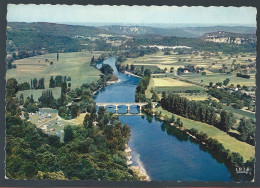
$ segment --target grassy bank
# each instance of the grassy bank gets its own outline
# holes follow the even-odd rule
[[[189,129],[194,128],[198,130],[200,133],[200,131],[207,134],[209,138],[210,137],[216,139],[221,143],[222,143],[225,149],[229,149],[232,152],[236,152],[240,154],[244,159],[244,161],[245,161],[249,160],[252,156],[254,159],[255,155],[255,147],[248,144],[244,142],[239,141],[236,139],[230,136],[226,133],[220,130],[215,127],[201,122],[195,121],[176,115],[175,116],[176,118],[180,118],[180,119],[183,123],[184,128]],[[162,109],[161,107],[153,109],[155,113],[157,110],[157,112],[162,114],[162,118],[166,116],[171,117],[172,113]]]

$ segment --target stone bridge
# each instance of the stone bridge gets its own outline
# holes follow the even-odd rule
[[[136,102],[128,103],[112,102],[110,103],[96,103],[96,105],[100,107],[101,106],[105,107],[108,106],[115,106],[115,111],[116,115],[118,111],[118,106],[127,106],[127,114],[130,114],[130,107],[133,106],[138,106],[139,108],[139,113],[141,113],[142,109],[142,107],[148,104],[148,102]],[[155,107],[157,104],[157,102],[152,102],[152,108],[156,108]]]

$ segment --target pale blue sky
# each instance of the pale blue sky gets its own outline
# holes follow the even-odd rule
[[[252,7],[203,7],[201,6],[197,7],[155,6],[145,7],[147,6],[109,6],[105,5],[99,6],[90,5],[86,6],[76,5],[71,6],[67,5],[35,5],[31,4],[27,5],[18,5],[8,4],[7,21],[10,22],[14,21],[23,22],[52,22],[56,23],[67,22],[82,22],[123,23],[145,24],[154,23],[169,23],[174,24],[183,23],[202,24],[219,25],[223,24],[244,25],[249,25],[256,26],[256,8]]]

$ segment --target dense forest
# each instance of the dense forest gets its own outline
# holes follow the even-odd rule
[[[60,50],[61,51],[68,52],[79,51],[81,48],[79,41],[76,40],[66,36],[56,36],[45,33],[38,33],[34,31],[8,31],[7,29],[7,40],[9,40],[20,50],[30,51],[39,50],[47,51],[51,53],[54,53]],[[14,51],[15,48],[10,45],[9,46],[8,51]]]

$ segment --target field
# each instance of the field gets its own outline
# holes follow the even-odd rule
[[[245,117],[247,118],[251,118],[255,119],[255,113],[253,112],[243,110],[239,109],[236,109],[230,106],[223,105],[223,109],[227,110],[228,111],[233,112],[235,116],[237,116],[239,118]]]
[[[167,92],[175,92],[182,93],[187,91],[187,90],[191,91],[192,90],[197,90],[203,92],[204,90],[204,88],[191,84],[186,82],[180,81],[179,80],[167,77],[164,77],[160,78],[151,78],[148,88],[146,93],[148,97],[152,94],[147,93],[153,88],[155,92],[160,94],[161,93],[164,91]]]
[[[42,55],[14,61],[14,62],[17,66],[17,68],[8,70],[6,76],[7,79],[12,78],[16,78],[19,83],[24,82],[30,82],[31,79],[35,78],[39,79],[44,77],[45,83],[46,90],[49,86],[49,81],[51,76],[55,76],[59,75],[68,77],[71,76],[71,85],[72,89],[80,86],[84,83],[90,83],[99,79],[100,72],[96,69],[90,65],[90,60],[94,55],[96,59],[102,52],[95,52],[91,53],[86,51],[87,52],[59,53],[59,60],[57,63],[56,53]],[[19,94],[23,93],[27,96],[28,95],[33,94],[38,97],[40,92],[40,95],[42,91],[38,90],[33,90],[31,91],[25,91],[19,92]],[[53,94],[57,97],[58,92],[56,89]],[[51,60],[53,63],[53,65],[50,65]]]
[[[39,89],[37,90],[26,90],[20,91],[17,93],[17,97],[18,97],[22,94],[24,95],[24,99],[25,99],[29,96],[30,98],[31,94],[33,94],[33,98],[36,100],[38,100],[39,97],[41,97],[42,93],[44,90],[45,89]],[[53,93],[53,97],[57,99],[58,98],[60,97],[61,93],[61,89],[58,87],[54,88],[49,88],[49,91],[50,89]]]
[[[220,143],[222,143],[225,149],[229,149],[232,152],[236,152],[240,153],[244,160],[245,161],[249,160],[250,158],[255,156],[255,150],[254,146],[252,146],[244,142],[239,141],[226,133],[220,130],[213,126],[200,122],[181,117],[182,116],[175,115],[174,114],[175,118],[179,118],[183,122],[183,126],[188,129],[195,128],[200,132],[200,131],[206,133],[209,137],[217,139]],[[157,108],[154,110],[158,112],[162,112],[162,116],[168,115],[166,116],[171,117],[172,113],[168,112],[169,111],[164,110],[160,107],[161,108]]]
[[[216,72],[223,67],[223,63],[229,71],[233,66],[237,64],[244,65],[249,65],[248,59],[255,61],[256,57],[254,54],[246,53],[233,55],[233,56],[220,53],[216,54],[211,54],[211,56],[204,56],[204,52],[199,52],[199,55],[190,54],[178,55],[177,52],[171,52],[171,55],[164,55],[164,52],[161,51],[157,53],[136,58],[130,58],[126,60],[123,64],[123,66],[134,64],[133,65],[139,66],[143,65],[147,68],[156,66],[164,71],[165,67],[167,72],[173,67],[175,71],[180,67],[184,67],[186,65],[193,65],[196,67],[203,67],[207,75],[203,76],[199,73],[189,73],[181,75],[183,78],[207,85],[211,82],[215,83],[218,82],[222,82],[227,78],[231,79],[229,84],[234,84],[235,86],[238,84],[248,86],[255,86],[255,77],[254,68],[247,73],[252,77],[249,79],[242,78],[240,77],[236,77],[236,73],[231,74],[221,73]],[[233,65],[231,64],[235,61]]]
[[[229,74],[213,73],[207,75],[203,75],[196,73],[190,73],[182,75],[183,78],[194,81],[200,83],[201,83],[201,80],[203,80],[202,84],[207,85],[211,82],[215,83],[214,84],[218,82],[222,82],[227,78],[231,79],[230,80],[229,85],[233,83],[235,87],[238,84],[242,85],[241,86],[245,85],[246,86],[256,86],[255,77],[255,75],[249,75],[251,76],[250,79],[247,79],[239,77],[233,74]]]

